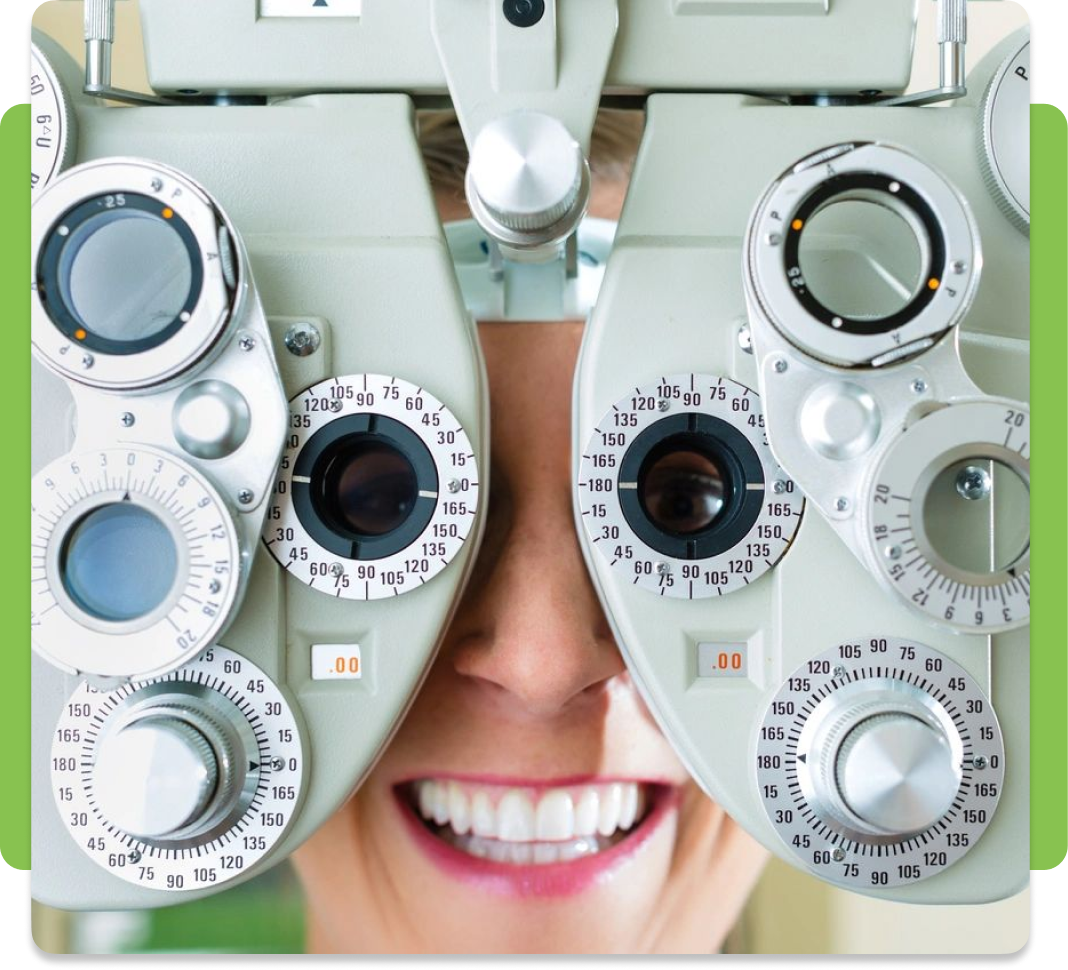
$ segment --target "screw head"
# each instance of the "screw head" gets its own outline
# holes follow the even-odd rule
[[[238,345],[241,351],[246,352],[252,351],[256,346],[256,338],[251,334],[246,334],[241,335],[238,341]]]
[[[782,238],[780,234],[776,233],[769,233],[766,238],[767,243],[772,246],[777,246],[781,244]]]
[[[331,575],[335,577],[340,577],[344,575],[344,568],[341,563],[335,563],[331,565],[330,570]]]
[[[961,497],[969,501],[975,501],[987,498],[990,494],[992,486],[991,477],[986,469],[976,466],[968,466],[961,470],[956,479],[956,490]]]
[[[836,678],[841,678],[846,676],[848,672],[846,668],[842,665],[838,665],[833,668],[833,676]]]
[[[773,492],[776,494],[784,494],[787,490],[787,482],[780,480],[776,480],[773,485]]]
[[[122,425],[127,428],[132,427],[135,423],[135,416],[130,412],[124,412],[120,419]]]
[[[451,494],[455,494],[459,492],[461,487],[459,480],[452,479],[447,484],[447,489]]]
[[[238,502],[242,505],[248,505],[252,503],[255,497],[254,493],[251,489],[243,488],[237,494]]]
[[[329,407],[331,411],[336,413],[341,411],[343,408],[343,402],[339,399],[332,399],[330,402]]]
[[[776,374],[784,374],[788,369],[788,362],[784,359],[780,359],[775,361],[773,368]]]
[[[894,561],[899,560],[903,554],[902,547],[895,545],[886,548],[884,552],[887,558]]]
[[[92,368],[95,363],[95,358],[90,354],[84,354],[81,359],[81,364],[82,368],[87,370]]]
[[[912,382],[911,388],[914,394],[922,394],[926,393],[928,386],[926,381],[922,379],[917,379]]]
[[[660,412],[666,412],[670,409],[671,405],[669,400],[665,399],[660,399],[657,404],[657,407]]]
[[[137,863],[142,859],[142,854],[137,850],[132,850],[128,856],[129,861],[133,864]]]
[[[753,354],[752,334],[748,325],[744,325],[739,329],[737,337],[739,346],[744,353]]]
[[[972,761],[973,768],[977,770],[984,770],[988,764],[988,759],[984,756],[975,756]]]
[[[832,852],[832,857],[834,861],[838,862],[842,862],[846,858],[846,854],[844,850],[840,848],[835,848]]]
[[[276,771],[282,770],[285,766],[285,761],[280,757],[274,757],[271,762],[271,768]]]
[[[841,513],[849,512],[850,506],[850,502],[848,498],[844,497],[839,497],[835,502],[835,510]]]
[[[664,562],[660,562],[655,565],[656,573],[660,576],[665,576],[671,574],[671,568],[669,564]]]
[[[212,594],[217,594],[222,590],[222,585],[217,579],[213,579],[209,584],[209,592]]]
[[[309,322],[302,321],[289,327],[284,336],[284,343],[288,351],[295,356],[303,358],[313,354],[320,348],[322,339],[318,328]]]
[[[967,269],[967,264],[963,261],[959,260],[952,263],[952,271],[957,275],[961,275],[965,273]]]

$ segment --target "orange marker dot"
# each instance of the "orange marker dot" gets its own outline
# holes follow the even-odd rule
[[[795,231],[799,231],[804,227],[804,222],[800,219],[795,219],[792,223],[792,229]]]
[[[78,340],[82,340],[86,339],[87,335],[86,331],[83,329],[77,329],[74,335]]]
[[[163,218],[170,220],[174,215],[174,213],[172,209],[168,207],[163,209],[162,214]]]
[[[938,289],[940,286],[940,280],[932,277],[928,284],[929,289],[933,291]]]

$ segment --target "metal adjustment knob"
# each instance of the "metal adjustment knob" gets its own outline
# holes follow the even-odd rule
[[[882,834],[903,835],[924,831],[940,819],[952,805],[960,787],[961,769],[954,761],[952,749],[943,732],[925,720],[905,714],[883,714],[863,720],[844,739],[836,760],[836,783],[842,799],[854,815]]]
[[[102,740],[93,771],[93,790],[99,809],[111,823],[128,834],[141,838],[165,840],[183,835],[203,819],[219,788],[228,781],[220,767],[215,751],[203,733],[190,723],[172,715],[147,715]]]
[[[981,142],[979,155],[985,181],[1002,211],[1021,232],[1029,235],[1030,225],[1030,44],[1029,33],[1022,37],[1016,36],[1016,42],[990,81],[981,103]]]
[[[560,120],[534,111],[518,111],[486,123],[474,141],[467,176],[466,192],[473,215],[485,231],[505,249],[508,255],[518,259],[552,258],[560,244],[575,231],[588,206],[590,186],[589,167],[581,147]]]

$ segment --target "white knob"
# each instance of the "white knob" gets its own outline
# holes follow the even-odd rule
[[[219,785],[219,770],[213,749],[203,734],[190,724],[173,716],[148,716],[102,740],[93,771],[93,794],[105,818],[124,832],[142,838],[163,839],[188,828],[202,818]]]
[[[551,116],[531,111],[518,111],[488,122],[478,134],[472,147],[466,192],[474,215],[487,233],[507,245],[538,246],[559,242],[574,231],[585,212],[589,193],[588,166],[580,145],[561,122]]]
[[[960,788],[961,768],[955,761],[950,744],[943,732],[927,720],[904,713],[888,713],[869,717],[852,728],[842,741],[835,759],[835,781],[842,800],[849,811],[878,834],[907,835],[924,831],[940,819],[952,805]]]

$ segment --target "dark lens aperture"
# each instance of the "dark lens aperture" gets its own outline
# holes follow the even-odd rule
[[[354,536],[375,537],[388,534],[403,525],[414,509],[418,496],[418,478],[411,462],[396,446],[364,435],[339,440],[326,456],[319,491],[320,506],[328,521]]]

